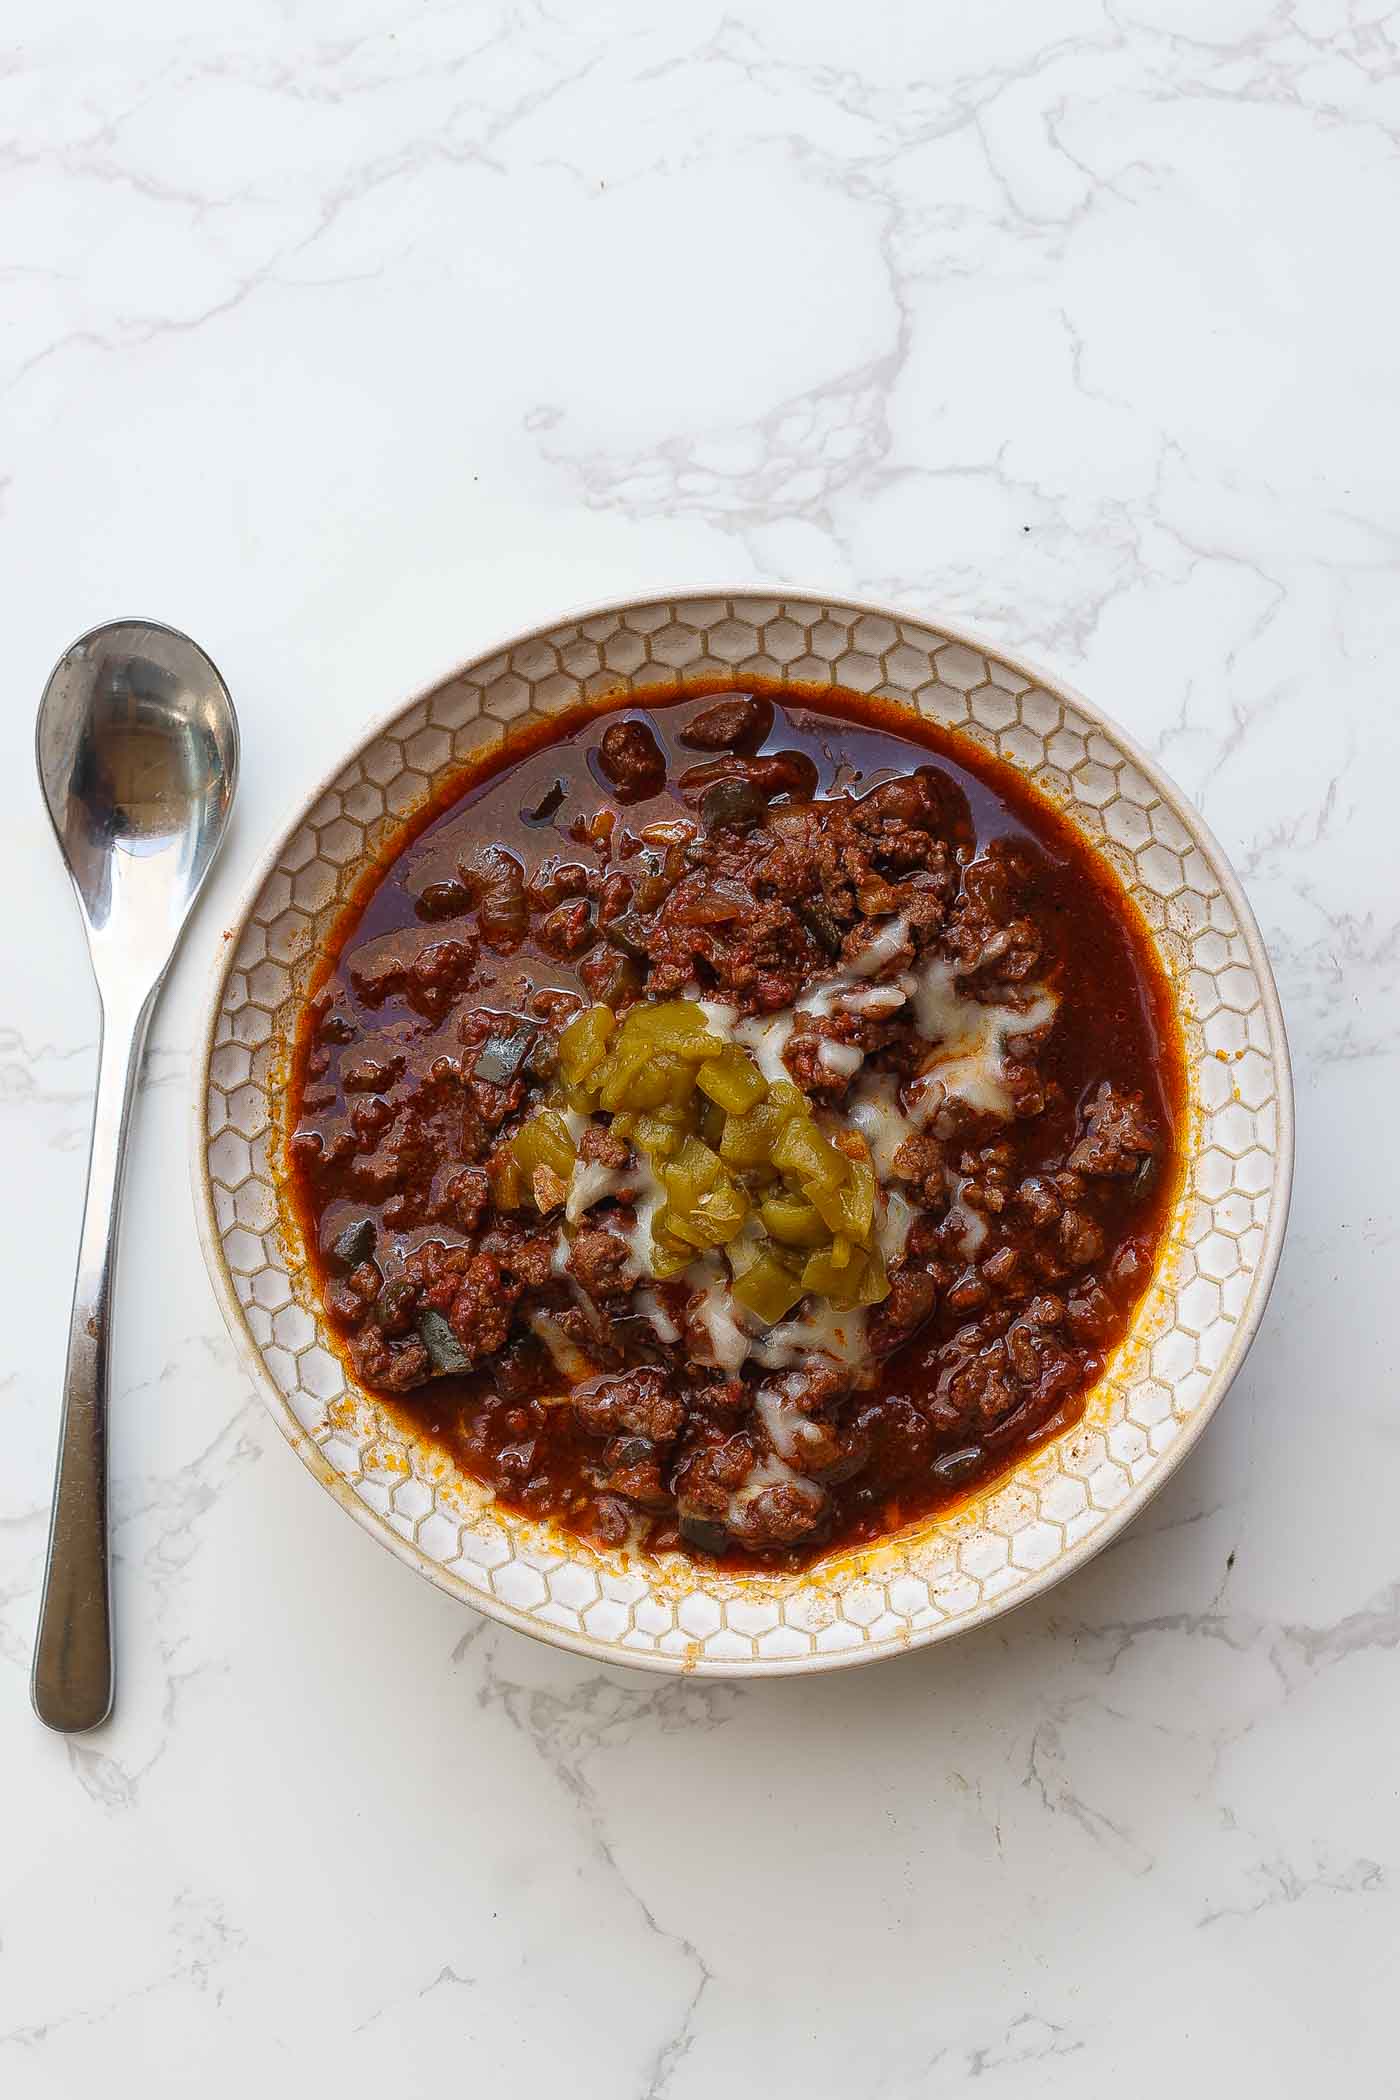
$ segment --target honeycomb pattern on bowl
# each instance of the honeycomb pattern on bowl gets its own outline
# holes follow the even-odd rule
[[[442,1588],[537,1636],[617,1661],[727,1673],[832,1667],[935,1640],[1009,1608],[1097,1548],[1159,1481],[1225,1390],[1261,1313],[1281,1239],[1291,1161],[1291,1103],[1281,1019],[1258,931],[1220,852],[1183,800],[1087,703],[981,644],[911,617],[818,599],[747,594],[645,601],[541,630],[465,668],[404,708],[340,769],[269,858],[218,975],[196,1105],[206,1248],[231,1327],[258,1371],[276,1417],[312,1470],[366,1525]],[[721,671],[838,684],[899,702],[999,755],[1030,776],[1117,869],[1137,901],[1177,988],[1187,1029],[1191,1126],[1186,1184],[1156,1285],[1076,1428],[1023,1463],[1006,1484],[912,1535],[784,1579],[729,1577],[670,1558],[625,1561],[493,1508],[486,1492],[411,1438],[348,1377],[319,1316],[273,1167],[289,1036],[319,946],[365,862],[446,773],[501,742],[512,728],[585,700]]]

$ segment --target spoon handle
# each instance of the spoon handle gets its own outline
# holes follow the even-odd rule
[[[111,1711],[114,1683],[109,1591],[107,1493],[107,1421],[109,1370],[109,1314],[130,1111],[156,987],[126,1012],[118,1002],[104,1000],[98,1075],[83,1224],[69,1334],[61,1430],[45,1576],[31,1684],[31,1700],[40,1719],[56,1731],[77,1732],[96,1727]]]

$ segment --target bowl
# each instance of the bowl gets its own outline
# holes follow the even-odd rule
[[[735,1677],[851,1666],[949,1638],[1039,1594],[1102,1548],[1150,1498],[1198,1438],[1241,1364],[1263,1314],[1285,1230],[1292,1161],[1292,1087],[1280,1005],[1256,922],[1220,847],[1180,793],[1121,730],[1068,686],[955,625],[843,599],[745,591],[672,594],[611,605],[541,627],[473,660],[400,707],[339,763],[262,862],[218,962],[194,1084],[194,1174],[202,1243],[226,1321],[276,1421],[314,1478],[377,1539],[447,1593],[524,1632],[603,1661]],[[648,1561],[593,1550],[556,1527],[509,1515],[351,1380],[318,1311],[295,1216],[278,1183],[289,1044],[316,954],[366,863],[443,777],[525,725],[586,700],[719,672],[826,681],[893,699],[999,755],[1031,778],[1115,868],[1136,900],[1176,991],[1185,1040],[1188,1099],[1183,1187],[1152,1285],[1077,1424],[985,1491],[907,1533],[786,1576],[727,1574],[670,1556]]]

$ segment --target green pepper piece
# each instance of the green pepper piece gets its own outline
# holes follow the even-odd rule
[[[808,1259],[802,1273],[802,1283],[804,1290],[823,1296],[837,1307],[854,1307],[864,1271],[863,1256],[839,1266],[834,1262],[831,1247],[814,1252]]]
[[[526,1199],[527,1189],[526,1178],[510,1147],[504,1147],[491,1158],[487,1169],[491,1183],[493,1201],[498,1209],[509,1210],[521,1207]]]
[[[735,1045],[726,1045],[719,1054],[703,1063],[698,1074],[699,1089],[729,1115],[743,1115],[763,1100],[768,1088],[756,1065],[744,1050]]]
[[[653,1256],[659,1258],[663,1256],[679,1257],[678,1266],[688,1266],[707,1245],[700,1233],[692,1224],[688,1214],[678,1212],[670,1203],[661,1207],[653,1219],[652,1228]],[[665,1273],[674,1273],[674,1267]],[[657,1268],[654,1273],[664,1273]]]
[[[846,1178],[847,1161],[816,1127],[815,1123],[794,1117],[784,1127],[772,1148],[771,1156],[774,1164],[807,1189],[836,1190]]]
[[[700,1107],[699,1122],[699,1135],[712,1149],[719,1150],[727,1117],[724,1109],[711,1099],[705,1099]],[[702,1079],[707,1066],[703,1065],[698,1069]]]
[[[771,1325],[784,1317],[805,1293],[805,1284],[772,1253],[765,1253],[734,1280],[731,1289],[735,1300],[764,1323]]]
[[[849,1160],[847,1188],[841,1192],[845,1218],[844,1229],[849,1237],[860,1242],[868,1242],[873,1227],[876,1196],[876,1178],[869,1160],[853,1159]]]
[[[779,1193],[764,1199],[760,1206],[760,1217],[771,1237],[785,1245],[801,1248],[812,1248],[826,1243],[830,1236],[827,1226],[817,1209],[810,1203],[786,1193]]]
[[[618,1133],[625,1136],[651,1161],[672,1159],[679,1150],[686,1134],[682,1126],[666,1119],[666,1115],[642,1111],[626,1118],[629,1130]],[[616,1132],[624,1117],[615,1119],[612,1127]]]
[[[455,1375],[469,1371],[473,1360],[464,1349],[444,1315],[433,1309],[424,1307],[416,1315],[416,1326],[435,1373]]]
[[[376,1228],[372,1219],[360,1219],[346,1227],[335,1239],[330,1250],[331,1259],[347,1270],[352,1270],[372,1256],[376,1242]]]
[[[858,1295],[858,1303],[864,1306],[877,1305],[890,1295],[891,1288],[887,1275],[883,1258],[878,1248],[871,1248],[865,1256],[865,1273]]]
[[[561,1118],[553,1109],[541,1108],[530,1117],[511,1141],[511,1152],[528,1181],[538,1165],[546,1165],[561,1180],[568,1182],[578,1155]]]
[[[665,1180],[674,1200],[690,1205],[708,1190],[716,1186],[723,1175],[728,1180],[721,1157],[699,1138],[693,1135],[687,1137],[675,1161],[666,1171]]]
[[[731,1167],[744,1168],[764,1166],[769,1162],[771,1146],[782,1126],[776,1113],[766,1101],[743,1115],[728,1114],[718,1149],[723,1160]]]
[[[664,1244],[654,1236],[650,1258],[651,1273],[659,1280],[668,1280],[682,1273],[697,1258],[695,1249],[689,1245],[679,1244]]]
[[[724,1245],[737,1236],[749,1214],[749,1202],[742,1189],[726,1175],[720,1183],[701,1198],[691,1214],[697,1226],[707,1234],[711,1245]]]
[[[606,1005],[595,1005],[576,1017],[562,1032],[558,1046],[560,1071],[567,1087],[581,1087],[602,1062],[616,1024],[616,1017]]]
[[[699,1004],[689,1001],[666,1001],[653,1006],[638,1007],[628,1014],[620,1039],[628,1045],[645,1045],[651,1053],[661,1050],[696,1061],[717,1055],[724,1046],[721,1039],[710,1032],[708,1022]]]

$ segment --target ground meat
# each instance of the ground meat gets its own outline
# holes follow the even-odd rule
[[[425,1117],[411,1105],[391,1113],[388,1130],[373,1150],[356,1157],[346,1176],[347,1186],[356,1194],[377,1202],[415,1181],[433,1160],[432,1134]],[[372,1130],[363,1132],[365,1142],[373,1144],[375,1134]]]
[[[621,1437],[612,1439],[605,1447],[598,1471],[599,1483],[609,1491],[650,1509],[670,1509],[671,1497],[662,1472],[661,1462],[654,1445],[644,1437]]]
[[[699,977],[704,984],[746,1012],[767,1012],[792,1002],[813,968],[819,950],[786,904],[776,901],[730,900],[723,917],[696,917],[696,898],[711,886],[703,879],[676,887],[642,942],[649,962],[649,988],[657,997],[675,997]]]
[[[999,840],[964,870],[962,892],[950,914],[946,938],[965,978],[992,978],[998,985],[1019,983],[1031,975],[1041,960],[1042,949],[1039,933],[1032,919],[1019,914],[1019,902],[1027,874],[1024,852],[1017,842]]]
[[[349,1110],[350,1126],[361,1149],[371,1149],[379,1136],[394,1120],[395,1111],[391,1105],[379,1096],[363,1096],[352,1100]]]
[[[630,1291],[634,1280],[630,1259],[630,1246],[616,1233],[602,1225],[585,1225],[575,1234],[567,1265],[569,1272],[592,1298],[600,1300]]]
[[[820,1530],[830,1511],[830,1500],[826,1489],[811,1481],[784,1480],[740,1490],[729,1505],[725,1522],[732,1537],[749,1549],[759,1551],[796,1543]]]
[[[598,747],[598,765],[613,788],[619,801],[625,803],[647,799],[659,794],[665,784],[666,771],[665,758],[654,736],[644,723],[629,720],[611,723],[604,731]]]
[[[628,1166],[632,1157],[629,1147],[608,1128],[591,1120],[584,1130],[579,1145],[579,1155],[585,1162],[598,1164],[614,1170],[620,1170]]]
[[[365,1058],[342,1063],[340,1078],[341,1089],[347,1094],[358,1092],[383,1093],[402,1075],[406,1061],[402,1055],[387,1059]]]
[[[894,1154],[893,1169],[896,1176],[911,1186],[911,1193],[929,1205],[941,1204],[946,1198],[946,1172],[944,1146],[933,1134],[919,1133],[904,1140]]]
[[[357,997],[370,1011],[380,1008],[388,999],[400,997],[416,1012],[430,1020],[441,1019],[473,977],[478,947],[473,936],[430,942],[407,959],[399,952],[373,954],[352,964],[349,975]]]
[[[466,1357],[473,1362],[483,1359],[502,1347],[510,1331],[514,1299],[519,1293],[510,1289],[500,1264],[489,1255],[477,1254],[466,1262],[450,1301],[444,1309],[449,1324]]]
[[[673,1442],[685,1420],[685,1407],[664,1372],[653,1368],[639,1368],[618,1376],[593,1379],[574,1389],[572,1403],[580,1425],[593,1435],[628,1435],[645,1438],[655,1445]]]
[[[1085,1211],[1071,1206],[1064,1211],[1059,1221],[1057,1236],[1059,1250],[1066,1264],[1072,1269],[1084,1268],[1100,1259],[1104,1250],[1104,1238],[1101,1230]]]
[[[1136,1172],[1143,1158],[1156,1152],[1159,1141],[1156,1125],[1146,1111],[1141,1094],[1122,1091],[1106,1081],[1099,1086],[1083,1114],[1083,1135],[1068,1157],[1071,1170],[1094,1176],[1125,1176]]]
[[[591,907],[587,899],[579,898],[559,906],[545,917],[537,931],[540,944],[548,954],[561,958],[580,954],[596,937],[596,929],[592,920]]]
[[[1051,1179],[1038,1174],[1027,1177],[1020,1184],[1015,1196],[1017,1203],[1032,1225],[1039,1227],[1052,1223],[1059,1217],[1063,1208],[1063,1200]]]
[[[925,1270],[900,1261],[889,1270],[890,1295],[873,1313],[867,1331],[867,1345],[877,1357],[889,1354],[909,1340],[931,1316],[938,1300],[938,1289],[934,1278]]]
[[[407,1392],[430,1377],[432,1368],[427,1350],[420,1341],[412,1340],[398,1347],[390,1347],[375,1327],[352,1343],[352,1357],[358,1377],[365,1383],[393,1393]]]
[[[751,1441],[744,1435],[717,1436],[686,1455],[677,1471],[675,1485],[678,1506],[682,1515],[724,1519],[732,1493],[743,1485],[757,1462]]]
[[[448,1217],[465,1232],[472,1233],[478,1226],[490,1202],[490,1180],[486,1172],[477,1166],[459,1169],[449,1180],[444,1191],[444,1208]]]
[[[480,1249],[498,1261],[503,1271],[522,1286],[539,1288],[548,1282],[552,1274],[554,1241],[551,1235],[532,1232],[526,1227],[513,1221],[500,1221],[480,1239]]]
[[[1113,1330],[1117,1318],[1116,1309],[1106,1291],[1095,1281],[1089,1279],[1067,1303],[1064,1316],[1066,1327],[1077,1342],[1093,1344],[1103,1341]]]

